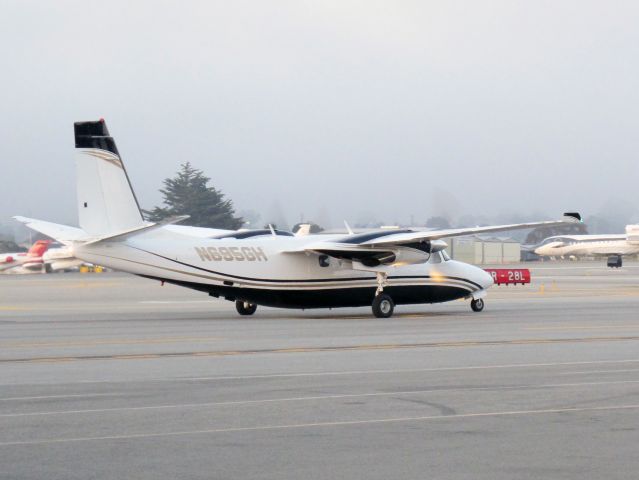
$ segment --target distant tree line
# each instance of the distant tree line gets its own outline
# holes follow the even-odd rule
[[[163,197],[162,205],[144,211],[146,218],[151,221],[161,221],[169,217],[184,215],[191,216],[185,223],[192,226],[236,230],[249,223],[254,228],[259,225],[260,215],[250,209],[244,212],[247,216],[247,223],[241,215],[237,215],[232,201],[219,190],[208,184],[212,180],[200,170],[193,167],[190,162],[185,162],[172,178],[166,178],[160,191]],[[609,233],[623,233],[626,224],[637,219],[637,211],[622,205],[611,209],[604,215],[591,215],[585,218],[585,224],[574,224],[556,227],[544,227],[525,232],[511,232],[512,236],[527,244],[535,244],[550,236],[566,234]],[[454,224],[447,216],[432,216],[424,222],[426,227],[440,229],[455,227],[507,223],[518,223],[529,219],[514,214],[506,218],[490,218],[483,216],[462,215]],[[360,224],[355,224],[356,228],[376,228],[386,223],[371,218]],[[18,251],[19,246],[0,243],[0,251]],[[311,234],[321,231],[323,227],[313,224]],[[269,228],[269,224],[275,227],[277,222],[265,222],[263,228]],[[294,229],[300,228],[299,223]]]

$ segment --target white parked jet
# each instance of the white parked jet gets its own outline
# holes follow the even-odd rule
[[[618,268],[622,266],[622,256],[635,254],[639,253],[639,225],[626,225],[626,234],[598,235],[566,235],[554,236],[546,238],[534,249],[534,253],[541,256],[559,257],[602,256],[608,257],[607,266]]]
[[[61,246],[57,245],[52,247],[51,247],[43,254],[42,259],[46,273],[50,273],[67,270],[79,267],[84,263],[73,256],[72,248],[68,246]]]
[[[580,221],[579,214],[567,214],[562,220],[522,224],[424,231],[404,230],[384,230],[357,234],[309,235],[295,236],[291,233],[271,229],[250,231],[230,231],[170,225],[187,217],[154,224],[144,221],[117,148],[103,121],[75,123],[77,194],[80,229],[22,217],[16,219],[72,248],[75,257],[85,261],[198,290],[235,302],[238,314],[253,315],[258,305],[288,308],[321,308],[371,306],[376,317],[391,317],[395,304],[416,304],[442,302],[469,297],[473,311],[483,310],[486,289],[493,285],[493,277],[480,268],[448,259],[442,238]]]

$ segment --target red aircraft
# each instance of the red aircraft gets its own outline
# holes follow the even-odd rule
[[[52,242],[51,240],[37,240],[27,252],[10,253],[0,254],[0,272],[4,272],[19,267],[29,271],[38,271],[42,269],[43,263],[43,255],[47,250]]]

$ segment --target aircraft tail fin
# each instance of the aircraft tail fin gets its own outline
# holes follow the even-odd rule
[[[30,247],[27,253],[27,256],[32,257],[41,257],[46,251],[51,243],[51,240],[38,240]]]
[[[90,236],[102,236],[133,229],[146,225],[137,200],[114,140],[110,135],[104,120],[76,122],[74,126],[75,135],[78,211],[80,228]]]

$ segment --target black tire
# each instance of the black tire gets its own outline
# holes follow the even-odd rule
[[[484,308],[485,305],[483,299],[479,298],[480,299],[473,299],[471,302],[471,309],[475,312],[481,312]]]
[[[613,255],[608,257],[607,262],[607,266],[611,268],[621,268],[623,264],[621,255]]]
[[[395,304],[390,296],[382,293],[376,296],[372,304],[372,309],[375,317],[380,318],[388,318],[392,316],[394,309]]]
[[[257,308],[257,304],[252,304],[248,302],[238,300],[234,303],[236,303],[236,309],[239,314],[244,316],[253,315],[255,312]]]

